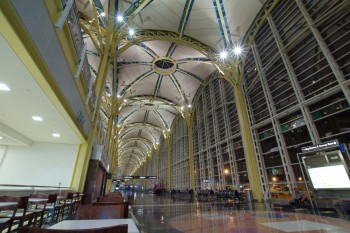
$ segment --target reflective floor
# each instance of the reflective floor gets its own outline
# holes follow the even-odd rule
[[[313,211],[309,209],[294,209],[291,207],[260,203],[248,204],[250,203],[235,203],[231,201],[221,201],[199,202],[196,200],[179,200],[164,196],[159,196],[151,194],[133,193],[128,193],[127,196],[131,206],[131,213],[139,227],[141,232],[147,233],[158,232],[164,232],[176,233],[180,232],[201,233],[218,233],[225,232],[230,233],[237,232],[241,233],[266,232],[316,232],[320,233],[327,232],[350,232],[350,221],[344,220],[349,216],[340,216],[336,210],[328,209],[319,209],[319,215],[309,214]]]

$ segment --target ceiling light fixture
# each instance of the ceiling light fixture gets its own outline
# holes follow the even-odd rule
[[[130,27],[129,31],[128,31],[130,36],[133,36],[135,34],[135,30],[131,28]]]
[[[188,108],[191,108],[193,106],[190,104],[189,103]]]
[[[0,83],[0,90],[3,91],[10,91],[10,89],[6,84]]]
[[[43,118],[39,116],[32,116],[32,119],[35,121],[43,121]]]
[[[0,139],[2,139],[2,136],[0,136]]]
[[[53,133],[52,135],[53,137],[57,137],[57,138],[61,137],[60,134],[57,133]]]
[[[220,54],[220,58],[222,59],[226,59],[228,55],[227,51],[222,51]]]
[[[117,21],[119,22],[123,22],[124,20],[123,16],[119,15],[117,17]]]
[[[242,47],[238,46],[236,46],[233,50],[233,51],[236,55],[240,55],[241,54],[243,50],[242,51]]]
[[[100,16],[101,15],[103,17],[106,15],[105,12],[101,12]]]

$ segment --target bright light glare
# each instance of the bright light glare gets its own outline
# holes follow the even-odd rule
[[[43,118],[39,116],[32,116],[32,119],[36,121],[43,121]]]
[[[103,13],[99,14],[103,17],[106,15],[105,12],[101,12]]]
[[[6,84],[0,83],[0,90],[5,91],[10,91],[10,89]]]
[[[129,35],[132,36],[135,34],[135,30],[131,28],[129,30]]]
[[[53,137],[57,137],[57,138],[61,137],[60,134],[57,133],[53,133],[52,135]]]
[[[117,21],[119,22],[123,22],[124,21],[123,16],[119,15],[118,17],[117,15]]]
[[[193,105],[189,104],[188,107],[191,108],[192,106]]]
[[[236,55],[240,55],[242,52],[242,48],[238,46],[233,49],[235,50],[233,50]]]
[[[224,51],[220,53],[220,58],[222,59],[226,59],[228,55],[229,54],[225,51]]]

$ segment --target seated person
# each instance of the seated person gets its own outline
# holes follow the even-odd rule
[[[306,199],[305,193],[297,188],[294,188],[293,198],[290,203],[292,206],[296,206],[298,208],[302,207],[302,204]]]
[[[234,192],[234,199],[238,199],[239,202],[241,198],[239,193],[236,189]]]

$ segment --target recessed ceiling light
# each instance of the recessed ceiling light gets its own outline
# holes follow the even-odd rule
[[[2,139],[2,136],[0,136],[0,139]]]
[[[10,89],[6,84],[0,83],[0,90],[5,91],[10,91]]]
[[[55,133],[52,134],[53,137],[58,137],[56,138],[61,137],[60,134],[56,133]]]
[[[36,121],[43,121],[43,118],[39,116],[32,116],[32,119]]]
[[[101,15],[103,17],[106,15],[105,12],[101,12],[100,16]]]

